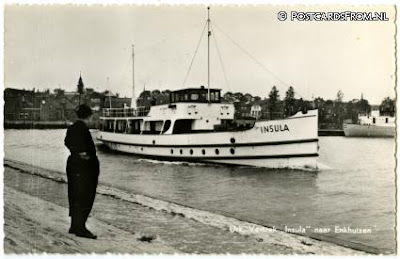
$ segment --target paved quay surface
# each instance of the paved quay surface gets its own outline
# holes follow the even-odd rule
[[[254,225],[203,211],[177,205],[134,194],[130,195],[109,186],[100,185],[93,210],[87,224],[89,229],[99,236],[97,240],[92,240],[78,237],[67,233],[69,225],[66,177],[61,173],[44,169],[5,159],[4,164],[4,231],[5,235],[4,244],[4,250],[6,254],[37,253],[91,253],[180,254],[283,254],[365,255],[365,252],[359,251],[329,243],[282,232],[230,232],[228,225],[239,225],[246,229],[251,229]]]

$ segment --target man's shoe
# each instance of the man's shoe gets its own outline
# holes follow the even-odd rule
[[[87,230],[79,231],[75,231],[76,236],[81,237],[93,239],[97,239],[97,236],[93,234],[88,230],[86,229]]]

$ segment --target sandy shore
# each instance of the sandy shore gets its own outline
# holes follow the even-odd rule
[[[4,244],[4,253],[96,253],[177,254],[191,253],[200,254],[239,254],[243,253],[254,254],[307,254],[340,255],[362,255],[367,253],[322,241],[269,229],[261,226],[220,215],[159,200],[141,195],[131,193],[101,184],[98,189],[98,193],[92,213],[87,225],[98,236],[97,240],[81,238],[67,233],[69,226],[66,177],[63,173],[48,170],[9,160],[4,160],[4,231],[5,235]]]

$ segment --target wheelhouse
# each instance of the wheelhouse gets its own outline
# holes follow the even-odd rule
[[[170,92],[169,103],[160,104],[149,107],[138,107],[138,109],[126,108],[108,108],[103,110],[103,115],[101,118],[101,122],[100,130],[105,132],[129,134],[151,134],[155,135],[162,134],[176,134],[195,133],[219,131],[240,130],[234,123],[234,106],[231,104],[221,103],[221,89],[207,89],[203,87],[197,88],[189,88]]]
[[[209,102],[214,103],[221,103],[221,93],[220,95],[221,90],[219,89],[207,89],[203,86],[200,88],[189,88],[171,92],[170,97],[170,103],[184,102],[199,103],[207,103]],[[208,93],[210,93],[210,98],[209,99],[211,100],[208,100]]]

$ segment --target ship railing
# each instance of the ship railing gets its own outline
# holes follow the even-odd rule
[[[103,111],[103,116],[106,117],[140,117],[147,116],[147,115],[149,112],[150,108],[148,107],[138,107],[137,109],[131,108],[104,108]]]

